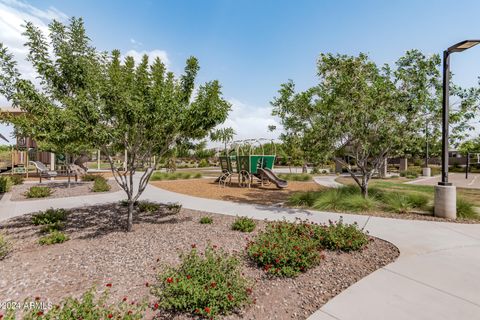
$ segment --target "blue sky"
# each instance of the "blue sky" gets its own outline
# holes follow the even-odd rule
[[[276,122],[270,116],[270,103],[281,83],[293,78],[300,90],[315,84],[315,62],[320,52],[355,54],[367,52],[376,63],[392,63],[408,49],[417,48],[428,54],[439,53],[448,46],[468,38],[480,38],[480,1],[446,1],[442,0],[420,1],[304,1],[259,0],[173,1],[36,1],[0,0],[0,41],[15,47],[20,43],[15,37],[13,25],[22,19],[32,17],[45,24],[53,17],[63,19],[69,16],[84,17],[87,31],[96,47],[103,50],[117,49],[134,54],[147,53],[160,56],[167,61],[170,69],[179,74],[186,58],[191,55],[199,57],[201,67],[200,82],[218,78],[222,84],[225,97],[234,104],[234,111],[226,124],[236,128],[240,138],[267,136],[272,138],[277,134],[267,133],[267,126]],[[467,86],[477,85],[480,74],[480,46],[451,57],[451,65],[457,83]],[[1,127],[0,132],[5,133],[8,129]]]

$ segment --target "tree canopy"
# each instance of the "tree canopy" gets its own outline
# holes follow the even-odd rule
[[[439,81],[436,67],[439,63],[438,56],[427,59],[417,51],[411,51],[397,63],[396,71],[387,65],[379,67],[364,54],[356,56],[325,54],[320,55],[317,64],[318,85],[297,94],[293,80],[282,84],[278,96],[272,102],[273,114],[280,118],[287,138],[298,139],[302,149],[310,159],[322,159],[334,157],[345,167],[360,187],[364,196],[368,196],[368,183],[371,178],[385,163],[386,158],[406,154],[417,145],[427,116],[437,121],[438,105],[437,101]],[[466,110],[471,110],[472,105],[463,102],[464,109],[459,113],[452,123],[465,119]],[[354,172],[350,164],[341,157],[346,156],[353,160],[359,172]],[[475,100],[469,94],[470,102]]]
[[[115,179],[126,192],[129,204],[129,212],[126,229],[131,230],[133,205],[145,188],[153,169],[148,167],[135,182],[138,186],[134,188],[134,176],[138,166],[146,163],[152,155],[162,156],[174,147],[177,141],[203,138],[216,126],[224,122],[231,107],[222,97],[221,86],[218,81],[210,81],[196,87],[195,80],[199,71],[199,63],[195,57],[188,58],[183,74],[177,78],[158,57],[151,62],[146,55],[138,62],[132,57],[122,57],[120,51],[98,52],[91,44],[86,34],[82,19],[73,17],[67,25],[54,20],[50,25],[48,38],[31,22],[26,24],[25,35],[27,39],[26,46],[29,51],[28,59],[38,75],[39,84],[23,79],[16,68],[16,63],[4,45],[0,43],[0,92],[15,106],[27,112],[23,117],[5,119],[14,124],[17,131],[51,147],[56,150],[66,149],[72,146],[99,149],[109,158]],[[125,171],[121,171],[113,165],[113,155],[126,152],[127,166]]]

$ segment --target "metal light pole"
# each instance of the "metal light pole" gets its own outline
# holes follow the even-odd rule
[[[461,52],[470,48],[480,43],[480,40],[465,40],[448,48],[443,54],[443,79],[442,112],[442,175],[441,180],[435,188],[435,201],[434,206],[435,215],[448,218],[456,219],[456,188],[452,184],[448,182],[449,138],[449,87],[450,65],[450,54],[456,52]]]

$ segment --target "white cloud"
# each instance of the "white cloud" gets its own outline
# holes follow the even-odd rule
[[[282,127],[278,120],[271,115],[272,109],[270,106],[256,107],[247,105],[236,99],[227,99],[232,105],[232,109],[226,121],[220,127],[230,127],[234,129],[236,133],[235,140],[254,139],[264,138],[269,139],[277,139],[282,131]],[[268,126],[273,125],[278,129],[272,132],[268,130]],[[220,148],[221,144],[215,143],[211,143],[211,146]]]
[[[130,38],[130,43],[136,48],[143,46],[143,43],[136,40],[134,38]]]
[[[64,21],[68,19],[67,15],[53,7],[43,10],[35,7],[29,4],[19,0],[0,0],[0,41],[8,48],[10,53],[14,55],[15,59],[18,63],[17,67],[23,78],[36,82],[36,74],[32,68],[30,63],[25,60],[28,52],[24,45],[25,39],[22,35],[25,29],[21,26],[27,21],[33,22],[40,30],[46,34],[48,33],[48,25],[53,19]],[[0,125],[0,132],[7,137],[11,136],[12,127]],[[0,107],[9,105],[8,101],[4,97],[0,96]]]
[[[148,55],[150,63],[151,62],[153,62],[155,58],[159,57],[161,61],[168,67],[170,62],[166,51],[162,50],[154,49],[156,50],[148,51],[142,50],[144,51],[131,50],[127,51],[124,56],[132,56],[135,60],[136,62],[140,62],[142,58],[145,54]]]

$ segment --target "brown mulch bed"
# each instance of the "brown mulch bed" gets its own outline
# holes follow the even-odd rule
[[[232,178],[232,184],[225,187],[221,186],[212,179],[192,179],[188,180],[156,181],[150,183],[157,187],[171,191],[184,194],[205,198],[246,203],[250,203],[270,205],[279,204],[285,202],[290,195],[298,191],[308,191],[319,190],[323,188],[314,182],[301,182],[289,181],[287,189],[279,189],[273,184],[266,186],[262,186],[256,183],[252,184],[251,188],[245,188],[239,187],[238,183],[235,178]]]
[[[37,200],[41,199],[58,198],[77,196],[100,194],[105,192],[94,192],[91,190],[94,182],[76,182],[72,181],[69,188],[67,182],[48,182],[40,184],[25,183],[25,184],[13,186],[12,189],[11,201]],[[47,186],[51,188],[53,192],[49,197],[45,198],[27,198],[25,194],[32,186]],[[113,180],[109,180],[108,183],[112,188],[106,192],[115,192],[121,190],[117,183]]]
[[[69,295],[79,295],[96,284],[103,290],[106,283],[112,283],[112,297],[115,302],[126,296],[131,301],[146,297],[151,303],[156,298],[151,295],[145,283],[155,284],[156,274],[165,267],[179,262],[178,254],[191,248],[194,242],[201,251],[209,243],[217,245],[228,252],[241,255],[245,275],[254,281],[253,294],[257,303],[225,318],[229,319],[305,319],[338,293],[372,272],[396,259],[399,253],[396,247],[387,242],[373,238],[363,251],[353,253],[325,252],[326,258],[320,265],[293,279],[272,277],[248,262],[243,252],[248,237],[253,237],[266,223],[259,220],[256,231],[250,234],[233,231],[229,228],[235,217],[207,214],[215,219],[212,225],[199,225],[199,219],[208,213],[182,209],[180,213],[174,216],[161,213],[136,215],[134,229],[129,234],[123,231],[126,209],[118,204],[72,209],[67,221],[65,231],[72,239],[62,244],[41,247],[37,241],[41,235],[38,227],[31,225],[30,214],[0,223],[0,230],[13,244],[13,251],[8,257],[0,262],[0,297],[4,300],[23,301],[37,296],[54,303]],[[172,315],[159,313],[158,319],[192,319],[188,314]]]

